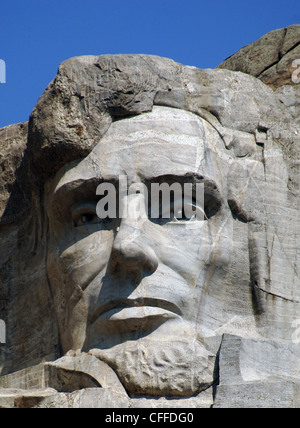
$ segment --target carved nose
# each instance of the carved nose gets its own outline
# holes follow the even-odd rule
[[[157,269],[158,265],[158,260],[156,255],[152,248],[142,242],[141,237],[133,239],[129,236],[130,234],[135,235],[135,231],[125,227],[122,231],[121,235],[117,237],[113,245],[112,258],[112,266],[114,270],[123,271],[138,271],[145,270],[152,274]]]
[[[146,237],[144,233],[144,225],[146,220],[145,211],[143,211],[143,204],[142,195],[132,195],[127,197],[127,213],[126,217],[122,219],[117,235],[113,244],[111,259],[111,270],[114,272],[118,271],[125,272],[136,272],[147,271],[148,273],[152,273],[158,268],[158,259],[156,254],[149,241],[149,237]]]

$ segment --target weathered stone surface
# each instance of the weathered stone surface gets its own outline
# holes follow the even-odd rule
[[[268,85],[275,89],[283,86],[292,84],[292,75],[295,70],[293,66],[293,61],[300,59],[300,25],[293,25],[293,26],[273,31],[265,35],[257,41],[243,48],[238,52],[227,59],[223,63],[218,66],[218,68],[246,73],[258,78]]]
[[[219,358],[220,380],[220,384],[235,384],[249,382],[268,381],[266,380],[279,381],[294,381],[299,383],[300,379],[299,363],[300,353],[299,355],[300,345],[290,342],[271,340],[251,339],[234,336],[224,335],[221,346]]]
[[[28,123],[0,129],[2,164],[1,186],[0,317],[6,324],[6,343],[1,349],[0,406],[6,407],[297,407],[299,403],[299,332],[300,318],[299,247],[300,219],[299,215],[300,115],[299,86],[291,80],[290,62],[298,55],[300,25],[273,32],[236,54],[215,70],[202,70],[178,64],[171,60],[148,55],[84,56],[65,61],[35,107]],[[156,218],[151,211],[153,200],[145,205],[153,184],[193,184],[195,212],[193,219],[179,214],[186,209],[181,195],[168,204],[172,211],[168,218]],[[100,197],[99,184],[115,185],[121,195],[116,206],[120,211],[109,219],[100,219],[97,210]],[[194,195],[198,183],[204,190],[204,204]],[[128,212],[123,218],[119,204]]]
[[[216,389],[216,395],[214,403],[215,408],[287,408],[299,407],[300,375],[299,367],[300,345],[295,343],[275,340],[248,339],[238,336],[224,335],[219,354],[219,384]]]
[[[263,382],[250,382],[237,384],[221,385],[218,388],[218,393],[214,404],[214,408],[260,408],[264,409],[289,408],[299,408],[299,395],[300,387],[299,383],[289,382],[274,382],[270,381],[266,382],[262,381]]]
[[[87,355],[82,355],[75,357],[69,356],[63,357],[52,363],[48,363],[44,364],[48,379],[47,386],[54,388],[58,391],[63,391],[72,392],[76,390],[87,388],[95,387],[107,388],[112,389],[118,393],[126,395],[125,390],[114,371],[106,364],[93,356]]]
[[[0,388],[0,408],[30,408],[37,407],[45,398],[53,396],[57,392],[54,390],[49,388],[45,389],[37,390],[12,389],[7,388],[3,389]]]
[[[21,215],[24,214],[24,199],[21,197],[24,195],[26,188],[25,183],[20,180],[17,180],[17,172],[21,165],[25,149],[27,142],[28,126],[27,122],[22,124],[11,125],[4,128],[0,129],[0,168],[1,172],[0,179],[0,217],[2,217],[2,222],[10,222],[21,219]],[[9,196],[13,193],[13,189],[18,186],[18,190],[19,200],[11,201],[8,205]],[[2,214],[6,211],[5,215]]]

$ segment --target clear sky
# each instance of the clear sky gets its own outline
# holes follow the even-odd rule
[[[0,7],[0,59],[4,60],[6,65],[6,84],[0,83],[0,127],[27,120],[41,93],[55,76],[59,64],[64,60],[74,56],[125,53],[141,53],[158,55],[171,58],[185,65],[191,65],[201,68],[213,68],[242,47],[256,40],[269,31],[295,24],[300,24],[300,4],[298,0],[140,0],[2,0]]]

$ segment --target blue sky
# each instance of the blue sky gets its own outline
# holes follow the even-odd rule
[[[300,13],[299,0],[210,0],[84,0],[2,0],[0,8],[0,59],[4,60],[6,65],[6,84],[0,84],[0,127],[28,120],[31,112],[39,97],[50,81],[54,78],[60,63],[70,57],[89,54],[94,55],[124,53],[138,53],[153,54],[171,58],[183,64],[196,66],[200,68],[213,68],[242,47],[254,41],[271,30],[295,24],[300,24]]]

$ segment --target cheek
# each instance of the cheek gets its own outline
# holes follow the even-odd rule
[[[55,283],[59,288],[67,285],[72,287],[76,286],[85,289],[94,278],[102,271],[106,269],[109,260],[113,239],[113,231],[99,231],[86,236],[84,236],[79,239],[73,239],[67,248],[63,242],[52,242],[49,252],[48,261],[48,273],[51,284]]]
[[[232,234],[232,221],[219,223],[217,222],[205,222],[201,225],[197,226],[187,226],[175,225],[167,227],[164,231],[163,245],[158,245],[159,257],[163,264],[167,265],[183,277],[192,284],[195,284],[199,275],[203,274],[207,267],[214,265],[215,269],[221,268],[224,269],[230,262],[232,255],[232,247],[233,243]]]

